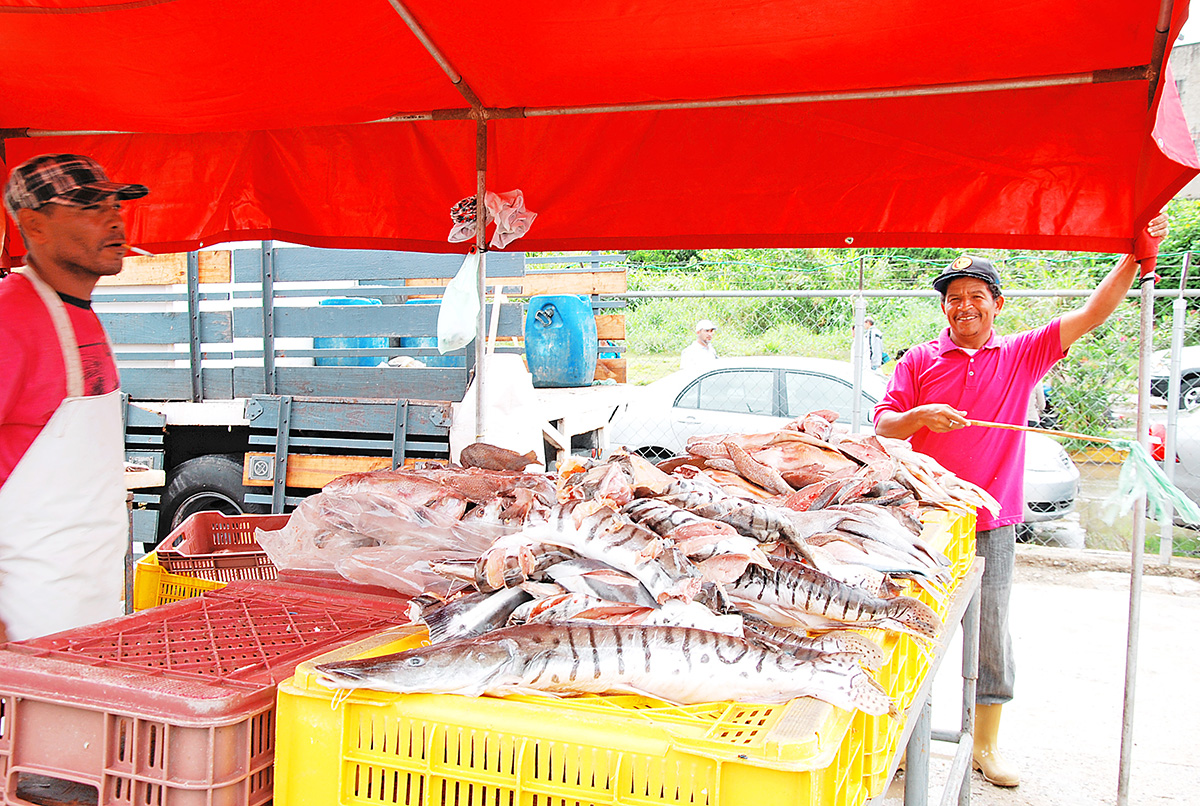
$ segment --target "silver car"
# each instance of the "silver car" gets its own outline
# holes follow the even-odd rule
[[[1183,411],[1192,411],[1200,406],[1200,346],[1182,347],[1181,353],[1179,407]],[[1164,350],[1154,352],[1151,368],[1151,394],[1166,401],[1169,393],[1170,375],[1170,352]]]
[[[613,423],[609,432],[611,446],[623,446],[655,461],[684,453],[688,437],[717,433],[756,433],[779,428],[789,421],[817,409],[837,410],[840,422],[850,423],[854,406],[852,365],[847,362],[805,357],[740,357],[721,359],[703,368],[679,371],[644,387],[635,388],[633,399]],[[1059,443],[1042,434],[1027,434],[1024,480],[1026,522],[1042,521],[1061,517],[1073,509],[1079,486],[1079,471]],[[859,405],[861,422],[869,429],[874,406],[885,394],[886,382],[881,374],[864,370]]]
[[[1179,413],[1176,441],[1176,454],[1173,483],[1194,502],[1200,502],[1200,410]],[[1164,453],[1162,441],[1165,437],[1165,427],[1160,424],[1151,427],[1152,439],[1156,437],[1159,441],[1158,446],[1152,449],[1152,455],[1161,461]],[[1176,514],[1175,519],[1177,523],[1200,529],[1200,523],[1186,523]]]

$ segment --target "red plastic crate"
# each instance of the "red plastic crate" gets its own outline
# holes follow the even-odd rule
[[[407,600],[319,590],[275,582],[242,581],[200,596],[129,616],[0,647],[0,804],[28,804],[29,791],[48,782],[84,790],[84,799],[106,804],[153,804],[157,806],[254,806],[273,800],[276,683],[290,676],[299,662],[407,620]]]
[[[283,528],[291,515],[227,515],[217,512],[199,512],[190,516],[163,541],[156,551],[159,563],[167,572],[215,581],[226,582],[248,579],[275,579],[277,575],[276,567],[254,539],[256,528],[271,531]]]

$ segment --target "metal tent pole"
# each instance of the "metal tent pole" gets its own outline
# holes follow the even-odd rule
[[[1184,294],[1192,255],[1191,251],[1184,253],[1178,296],[1172,301],[1172,341],[1169,355],[1167,424],[1164,442],[1164,474],[1173,485],[1175,477],[1181,381],[1181,358],[1186,320],[1186,301]],[[1167,513],[1161,525],[1159,558],[1162,563],[1169,565],[1173,556],[1174,512],[1172,504],[1167,502]]]
[[[854,299],[853,308],[853,326],[852,353],[853,357],[852,374],[852,403],[850,428],[852,433],[859,433],[862,428],[863,415],[861,401],[862,379],[867,343],[864,331],[864,326],[866,303],[863,293],[865,265],[865,257],[859,256],[858,292]]]
[[[1133,744],[1133,730],[1137,664],[1146,524],[1146,498],[1143,494],[1134,502],[1131,573],[1124,698],[1117,798],[1117,806],[1127,806],[1129,799],[1130,764]],[[1150,355],[1152,343],[1154,292],[1155,288],[1154,275],[1153,271],[1141,280],[1141,321],[1140,326],[1138,403],[1136,423],[1137,440],[1144,447],[1148,447],[1148,420],[1150,377]]]
[[[476,409],[475,421],[476,441],[481,441],[485,432],[485,392],[484,388],[485,346],[487,327],[485,288],[486,278],[486,245],[485,241],[486,219],[485,195],[486,191],[487,127],[486,119],[481,118],[477,121],[476,150],[476,244],[480,257],[477,281],[477,291],[479,303],[475,344],[475,375]]]

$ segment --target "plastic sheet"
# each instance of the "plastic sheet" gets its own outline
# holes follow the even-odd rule
[[[1182,519],[1192,523],[1200,523],[1200,507],[1169,481],[1161,469],[1141,443],[1129,440],[1113,440],[1112,448],[1128,450],[1128,455],[1120,471],[1117,491],[1105,502],[1104,517],[1110,524],[1117,515],[1129,512],[1137,498],[1144,494],[1154,518],[1161,520],[1167,517],[1168,507],[1172,506]]]
[[[381,585],[406,593],[450,591],[443,578],[429,570],[434,562],[478,557],[497,537],[515,531],[515,527],[480,519],[464,522],[423,506],[414,506],[378,491],[326,491],[305,499],[295,510],[286,526],[276,531],[259,531],[255,538],[278,568],[309,571],[336,571],[352,581]]]

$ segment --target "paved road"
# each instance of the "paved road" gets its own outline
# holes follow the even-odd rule
[[[1119,569],[1122,555],[1040,547],[1021,547],[1019,553],[1012,614],[1018,674],[1016,699],[1006,707],[1001,739],[1006,755],[1021,767],[1024,783],[1012,790],[996,788],[972,774],[972,802],[984,806],[1087,806],[1116,803],[1120,749],[1129,600],[1129,574]],[[1179,576],[1144,577],[1129,802],[1133,806],[1200,805],[1200,641],[1195,640],[1200,619],[1200,562],[1180,564],[1189,572]],[[933,727],[949,728],[956,724],[960,695],[954,673],[960,666],[959,653],[954,650],[944,663],[934,690]],[[938,803],[950,754],[945,745],[933,744],[931,803]],[[893,806],[903,803],[902,779],[889,788],[886,804]]]

